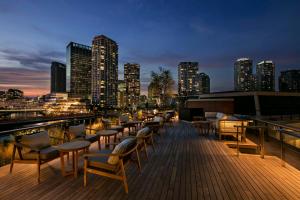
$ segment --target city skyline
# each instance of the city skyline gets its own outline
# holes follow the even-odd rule
[[[90,46],[95,35],[104,34],[116,41],[119,45],[119,79],[123,79],[122,66],[128,62],[135,62],[141,64],[141,92],[145,95],[150,78],[149,71],[157,71],[160,65],[170,70],[176,80],[178,62],[190,61],[199,63],[199,70],[209,75],[211,80],[211,92],[233,90],[233,66],[236,59],[242,57],[249,57],[255,64],[262,60],[273,60],[276,65],[276,90],[278,90],[278,83],[277,79],[281,71],[289,69],[299,69],[300,63],[299,37],[300,29],[297,25],[299,1],[292,1],[281,3],[277,1],[221,2],[192,2],[183,5],[179,2],[155,1],[150,3],[131,0],[131,1],[115,3],[101,2],[102,7],[106,8],[100,15],[95,7],[100,6],[97,2],[88,4],[76,2],[72,4],[68,1],[54,3],[30,1],[26,2],[2,1],[0,5],[0,26],[5,27],[0,34],[0,66],[1,70],[0,81],[0,90],[11,88],[18,88],[24,91],[27,96],[50,93],[50,67],[52,61],[56,61],[66,63],[66,57],[65,46],[71,41]],[[55,16],[51,12],[55,8],[62,16]],[[115,8],[116,12],[110,12],[111,8]]]

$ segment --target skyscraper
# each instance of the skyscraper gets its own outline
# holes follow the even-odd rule
[[[300,92],[300,69],[296,70],[290,70],[282,71],[280,76],[279,77],[279,91],[286,92]]]
[[[67,79],[67,92],[68,90],[70,96],[73,97],[85,99],[91,99],[91,75],[92,55],[92,51],[90,46],[88,46],[72,42],[70,42],[67,46],[67,73],[66,71]]]
[[[254,90],[254,78],[252,68],[252,60],[251,60],[248,58],[239,58],[241,59],[237,59],[234,65],[234,90],[237,91],[250,91]]]
[[[263,62],[259,62],[256,67],[256,81],[255,79],[256,85],[256,90],[259,91],[275,91],[275,66],[273,62],[271,61],[261,61]]]
[[[210,93],[210,79],[208,75],[204,73],[198,73],[196,77],[197,91],[198,94],[206,94]]]
[[[198,70],[198,62],[180,62],[178,66],[178,95],[181,96],[197,95],[197,90],[196,77]]]
[[[140,91],[140,66],[139,64],[131,63],[126,63],[124,66],[124,79],[126,86],[127,104],[127,106],[138,105],[139,101]]]
[[[118,80],[118,93],[117,97],[118,105],[117,103],[118,107],[118,108],[122,108],[126,107],[126,88],[125,81],[123,80]]]
[[[51,93],[65,93],[66,91],[66,65],[58,62],[52,62],[51,65]]]
[[[118,68],[118,46],[116,42],[109,38],[103,35],[95,36],[92,43],[92,103],[99,104],[101,108],[108,107],[115,107],[117,106]]]

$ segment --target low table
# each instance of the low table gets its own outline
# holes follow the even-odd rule
[[[61,164],[61,171],[63,176],[71,175],[73,174],[75,178],[77,178],[78,170],[78,152],[81,150],[88,151],[88,149],[91,143],[87,141],[71,141],[73,142],[68,142],[60,145],[56,147],[60,152]],[[66,154],[70,154],[68,153],[72,152],[72,171],[66,172],[65,170],[64,155]]]
[[[118,133],[122,133],[122,136],[124,136],[124,127],[120,125],[114,125],[106,129],[109,130],[114,130],[118,132]]]
[[[114,136],[114,142],[118,141],[117,140],[117,136],[118,132],[117,130],[102,130],[100,131],[96,134],[100,136],[99,139],[102,137],[104,137],[105,144],[107,147],[108,143],[110,143],[110,137],[113,136]]]

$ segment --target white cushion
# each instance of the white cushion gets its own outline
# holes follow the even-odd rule
[[[137,140],[135,139],[137,138],[127,138],[124,140],[115,147],[112,153],[113,154],[121,154],[126,153],[124,152],[131,150],[129,149],[136,145]],[[114,165],[118,163],[119,161],[119,156],[109,156],[108,160],[107,162],[112,165]]]
[[[150,128],[148,127],[146,127],[138,131],[136,137],[142,137],[147,136],[150,132]]]
[[[216,118],[217,113],[215,112],[205,112],[205,118]]]
[[[221,119],[226,115],[223,113],[218,112],[216,115],[216,118]]]

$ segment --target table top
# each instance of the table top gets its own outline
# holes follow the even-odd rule
[[[118,131],[114,130],[102,130],[98,132],[97,135],[104,136],[109,136],[118,134]]]
[[[124,129],[124,127],[119,125],[114,125],[110,127],[109,126],[108,130],[120,130]]]
[[[60,151],[64,151],[68,152],[70,151],[83,149],[89,147],[91,143],[87,141],[70,141],[72,142],[68,142],[57,146],[56,148]]]

